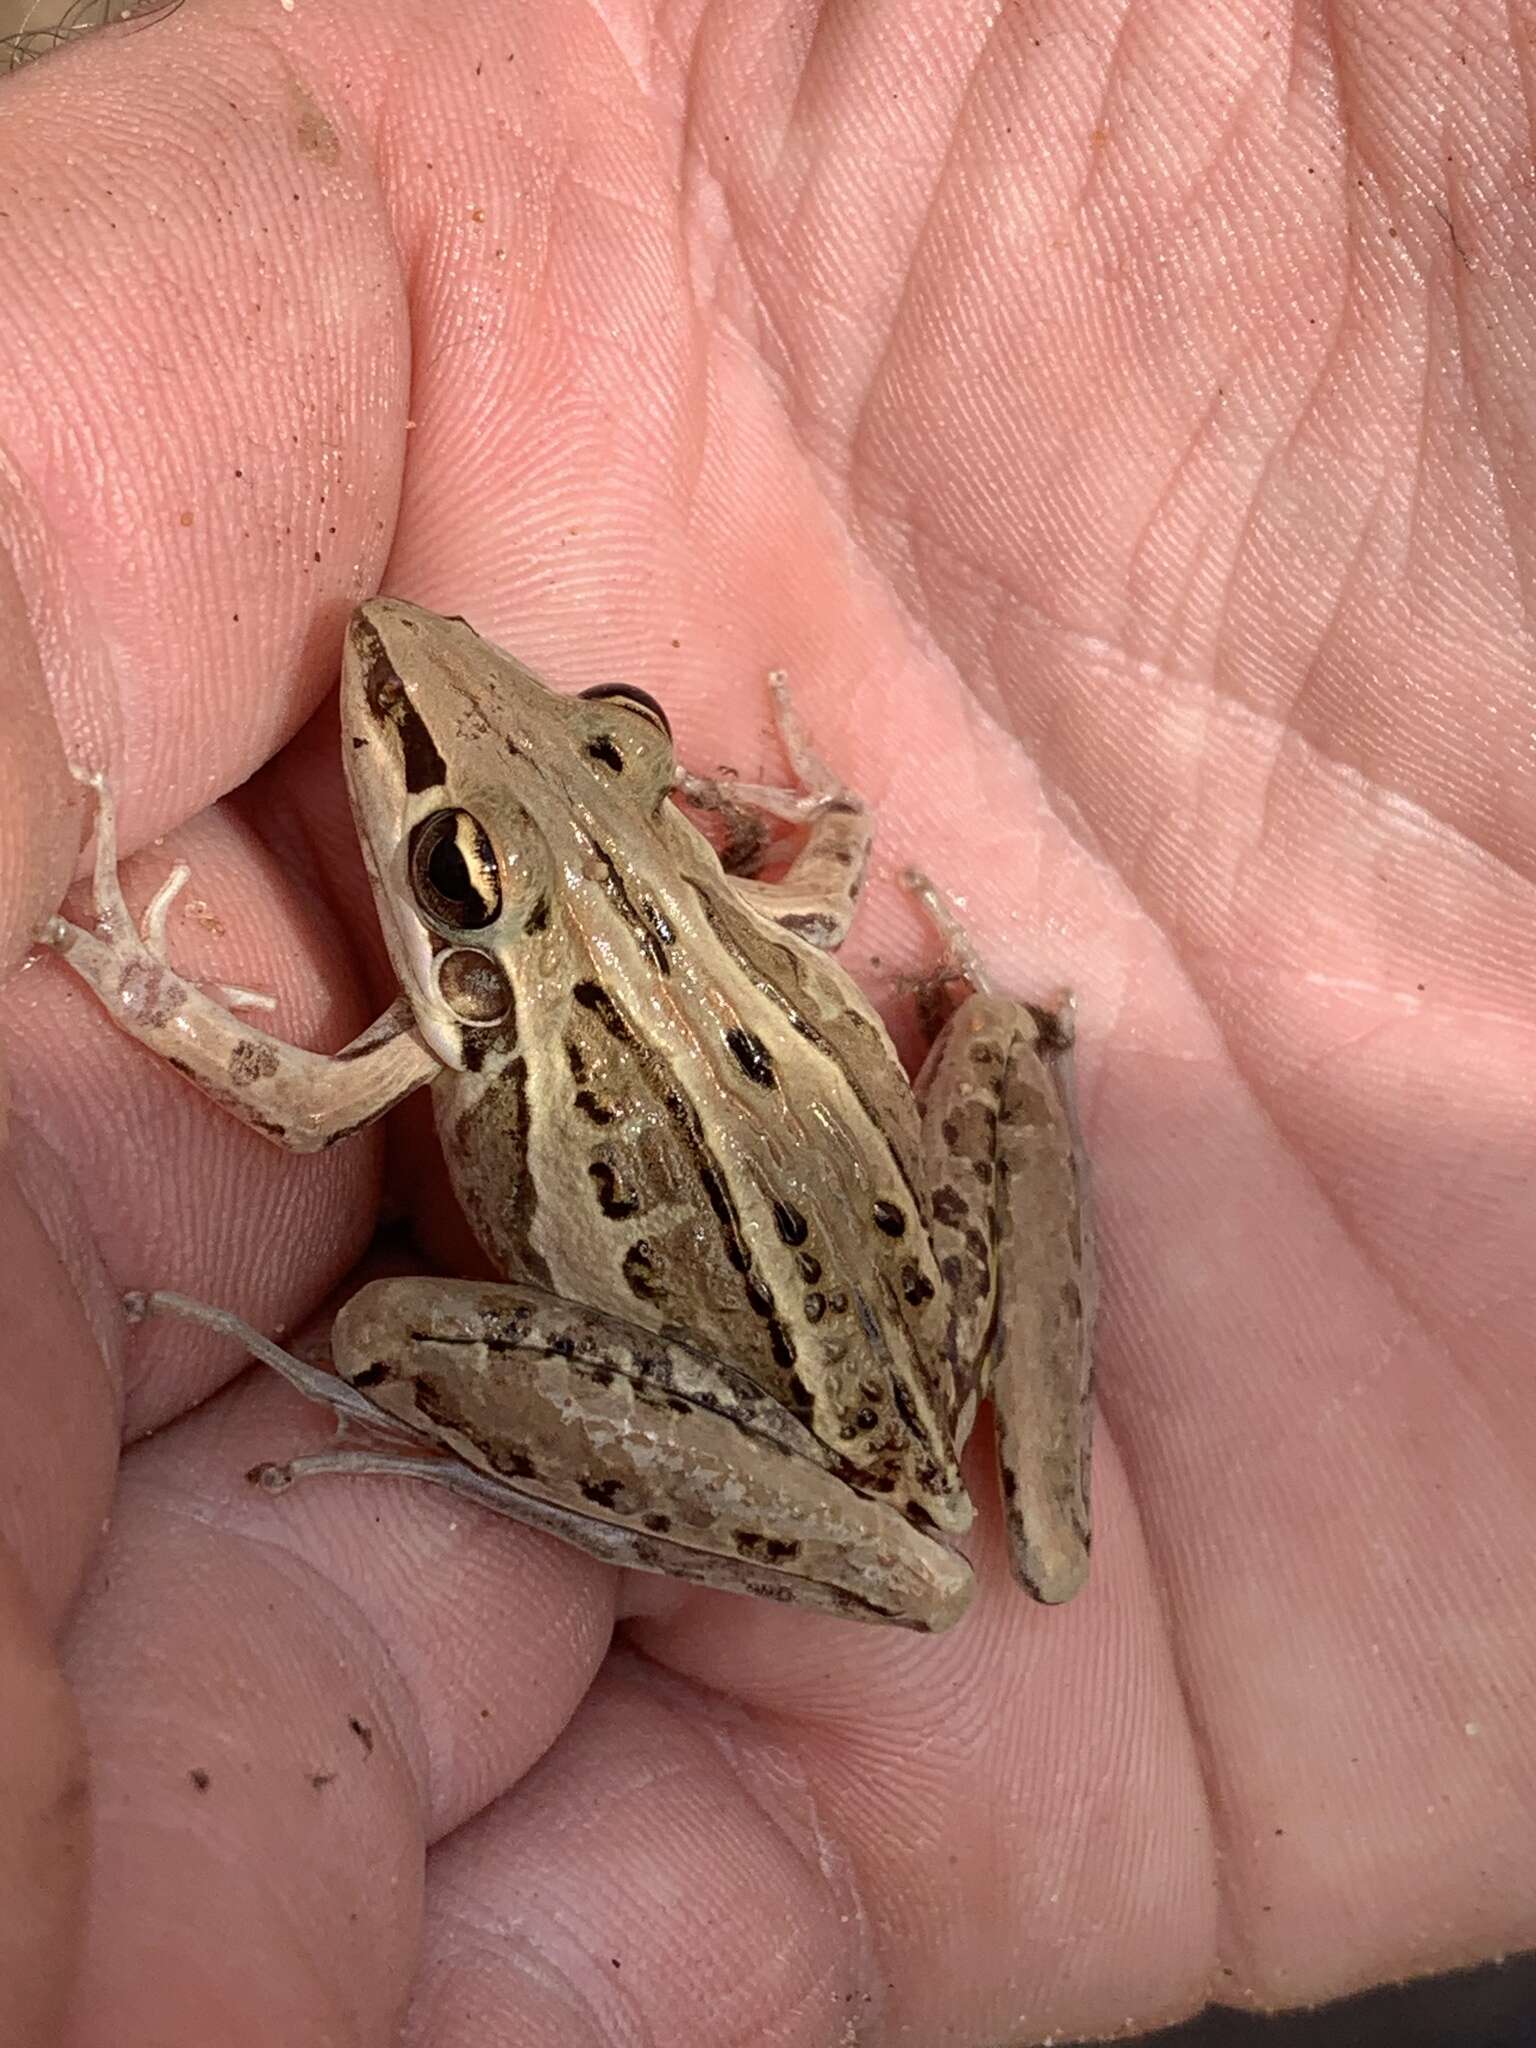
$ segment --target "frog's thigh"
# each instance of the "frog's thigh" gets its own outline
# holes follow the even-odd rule
[[[793,1417],[735,1373],[693,1350],[591,1310],[571,1307],[514,1284],[397,1279],[370,1284],[343,1307],[332,1336],[337,1370],[387,1413],[464,1462],[443,1470],[477,1482],[459,1486],[498,1510],[552,1531],[603,1560],[728,1587],[831,1612],[937,1631],[957,1619],[971,1598],[972,1578],[965,1560],[917,1530],[887,1504],[858,1493],[818,1461],[826,1456]]]
[[[1036,1598],[1052,1603],[1070,1598],[1083,1582],[1088,1563],[1092,1261],[1071,1092],[1070,1027],[1009,998],[976,993],[960,1007],[935,1047],[919,1085],[924,1093],[924,1166],[932,1204],[934,1246],[950,1292],[956,1382],[952,1409],[957,1441],[969,1434],[980,1399],[992,1393],[1010,1550],[1015,1573]]]

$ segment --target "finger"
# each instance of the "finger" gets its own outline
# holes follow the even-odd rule
[[[388,229],[337,142],[275,52],[219,23],[217,8],[141,35],[103,39],[7,81],[0,167],[10,197],[0,224],[0,403],[8,465],[0,519],[69,754],[114,774],[127,848],[240,780],[298,726],[332,681],[340,624],[351,598],[375,579],[389,538],[404,435],[405,328]],[[356,1253],[375,1204],[377,1139],[310,1166],[282,1160],[160,1073],[48,965],[6,991],[4,1029],[17,1049],[15,1099],[50,1154],[78,1169],[75,1264],[101,1290],[172,1277],[277,1324],[314,1299]],[[345,930],[329,929],[310,873],[303,897],[225,820],[186,845],[203,883],[172,914],[172,939],[188,971],[282,992],[287,1027],[339,1043],[368,1019]],[[81,834],[53,739],[51,756],[7,753],[19,801],[3,806],[5,861],[19,844],[33,868],[11,891],[12,918],[25,929],[56,902]],[[208,1350],[193,1354],[180,1332],[154,1332],[129,1386],[131,1427],[155,1422],[207,1389]],[[184,163],[223,165],[220,204],[193,202]],[[62,139],[83,119],[100,145],[82,154]],[[59,421],[90,459],[58,459]],[[108,114],[125,93],[138,112],[127,129]],[[140,903],[168,865],[150,857]],[[94,1273],[82,1250],[90,1237],[104,1249]]]
[[[0,1538],[9,1542],[43,1614],[57,1622],[71,1598],[109,1502],[118,1432],[118,1388],[99,1347],[110,1340],[114,1312],[84,1246],[84,1215],[74,1197],[71,1174],[44,1127],[30,1119],[25,1095],[10,1072],[0,1078],[0,1134],[7,1148],[0,1164],[0,1266],[8,1317],[5,1372],[0,1381]],[[0,549],[0,684],[0,886],[0,963],[13,968],[24,959],[37,920],[50,908],[74,863],[79,813],[41,683],[36,653],[21,612],[19,590]],[[15,980],[35,989],[37,968],[22,968]],[[34,824],[33,803],[40,803],[47,824]]]
[[[110,774],[122,799],[125,849],[199,809],[270,756],[300,725],[333,681],[336,642],[349,603],[374,581],[389,539],[404,443],[406,331],[392,242],[355,148],[307,96],[284,57],[258,34],[241,33],[237,11],[212,7],[84,45],[6,81],[0,169],[9,197],[0,229],[0,402],[9,462],[24,484],[0,500],[0,540],[15,560],[68,750]],[[90,458],[56,459],[59,421]],[[98,146],[79,152],[66,139],[87,119]],[[221,167],[216,181],[187,183],[190,164]],[[123,103],[138,110],[126,128],[108,110]]]
[[[74,1982],[82,1924],[82,1903],[88,1856],[88,1815],[85,1754],[77,1712],[55,1661],[38,1612],[13,1561],[0,1550],[0,1724],[6,1731],[0,1750],[0,1899],[6,1901],[0,1924],[0,2048],[30,2048],[59,2039]]]
[[[857,1899],[858,1946],[848,1949],[844,1987],[870,1999],[871,2025],[897,2039],[999,2040],[1108,2033],[1132,2014],[1142,2022],[1201,2003],[1218,1969],[1217,1879],[1201,1763],[1115,1446],[1102,1438],[1096,1469],[1101,1517],[1090,1586],[1068,1607],[1047,1612],[1028,1604],[1010,1577],[989,1450],[974,1445],[965,1472],[982,1514],[972,1552],[982,1595],[961,1626],[939,1639],[828,1629],[779,1612],[760,1618],[735,1601],[706,1614],[697,1604],[629,1630],[651,1664],[695,1686],[731,1763],[745,1757],[735,1723],[794,1745],[800,1771],[786,1806],[814,1816],[823,1876],[838,1872]],[[763,1821],[785,1824],[767,1758],[741,1774]],[[757,1923],[745,1888],[730,1920],[747,1944]],[[600,1772],[581,1795],[601,1811],[609,1782]],[[725,1687],[732,1706],[710,1706]]]
[[[564,1547],[420,1488],[390,1482],[314,1480],[276,1499],[245,1481],[252,1464],[326,1441],[326,1422],[274,1381],[256,1375],[126,1457],[122,1492],[99,1578],[75,1628],[69,1665],[96,1760],[98,1813],[91,1879],[93,1941],[78,2005],[81,2043],[151,2040],[166,2048],[320,2038],[328,2029],[364,2044],[391,2042],[417,1958],[424,1845],[517,1780],[560,1731],[605,1651],[611,1624],[611,1576]]]

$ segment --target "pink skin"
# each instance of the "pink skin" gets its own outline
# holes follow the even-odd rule
[[[881,810],[876,873],[847,957],[881,991],[932,953],[893,876],[915,858],[957,897],[999,987],[1075,986],[1105,1264],[1095,1582],[1072,1609],[1042,1613],[1007,1586],[983,1462],[982,1601],[954,1634],[928,1642],[627,1577],[418,1486],[323,1480],[274,1500],[245,1485],[246,1467],[323,1441],[325,1420],[195,1329],[121,1324],[119,1289],[169,1285],[291,1329],[347,1278],[389,1188],[450,1257],[421,1109],[323,1158],[285,1159],[214,1111],[113,1029],[56,962],[22,971],[2,996],[14,1140],[1,1193],[8,1344],[0,1501],[14,1562],[0,1581],[0,2048],[357,2042],[419,2048],[990,2043],[1153,2023],[1204,2001],[1302,2001],[1536,1942],[1528,1711],[1536,1665],[1532,1242],[1536,1240],[1536,851],[1526,591],[1532,574],[1529,54],[1493,0],[1390,11],[1141,0],[722,10],[231,0],[81,46],[0,86],[0,698],[0,913],[9,968],[76,865],[83,823],[65,751],[113,777],[137,905],[181,856],[194,870],[169,930],[186,971],[277,993],[276,1027],[307,1044],[341,1044],[389,995],[343,804],[328,697],[348,606],[379,586],[469,617],[569,687],[622,676],[665,700],[692,766],[780,774],[761,673],[782,662],[820,748]],[[93,1756],[94,1851],[87,1865],[80,1738],[46,1645],[52,1628]]]

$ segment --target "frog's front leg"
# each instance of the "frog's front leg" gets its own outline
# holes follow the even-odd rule
[[[784,671],[773,671],[768,678],[781,738],[801,787],[795,791],[678,773],[676,788],[688,803],[724,817],[730,836],[725,865],[738,878],[736,888],[779,924],[818,947],[834,949],[845,939],[866,873],[874,832],[872,812],[862,799],[842,785],[816,752],[792,703]],[[749,822],[755,813],[808,827],[805,843],[780,880],[768,884],[751,878],[752,862],[762,843]]]
[[[795,1418],[742,1374],[691,1347],[513,1283],[397,1278],[370,1283],[344,1305],[330,1335],[339,1381],[288,1356],[229,1318],[161,1295],[149,1305],[187,1314],[244,1340],[311,1399],[327,1400],[350,1421],[373,1420],[439,1456],[344,1448],[302,1457],[262,1475],[269,1486],[316,1473],[378,1473],[423,1478],[566,1540],[599,1559],[839,1614],[937,1632],[961,1616],[974,1586],[965,1560],[841,1477],[830,1454]]]
[[[296,1152],[322,1149],[378,1118],[396,1102],[440,1071],[440,1064],[415,1032],[410,1005],[400,1000],[352,1043],[334,1055],[310,1052],[264,1033],[176,973],[164,955],[165,915],[188,871],[179,867],[157,893],[138,929],[127,908],[118,879],[114,808],[102,778],[81,776],[96,792],[97,808],[92,930],[55,915],[39,934],[96,993],[118,1027],[162,1056],[201,1091],[262,1135]]]
[[[1072,1006],[1043,1009],[992,993],[947,908],[921,876],[906,879],[947,937],[953,970],[973,987],[937,1040],[916,1086],[923,1103],[923,1167],[931,1198],[933,1246],[950,1295],[947,1350],[955,1371],[951,1426],[963,1445],[982,1399],[992,1395],[1010,1553],[1015,1574],[1036,1599],[1055,1604],[1070,1598],[1087,1578],[1089,1547],[1091,1336],[1095,1283],[1082,1151],[1077,1132],[1071,1062]]]

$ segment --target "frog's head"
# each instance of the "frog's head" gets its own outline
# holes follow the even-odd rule
[[[462,1071],[482,1065],[489,1045],[514,1033],[518,972],[550,918],[561,876],[552,840],[562,820],[621,786],[629,804],[655,809],[673,786],[675,767],[666,717],[645,693],[618,686],[563,697],[460,619],[450,619],[396,599],[378,598],[358,607],[347,630],[341,690],[344,765],[363,851],[390,957],[424,1038],[445,1065]]]

